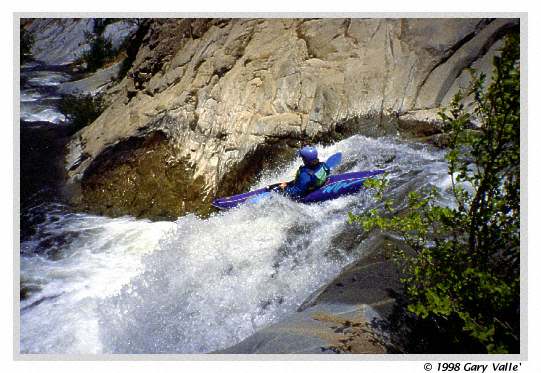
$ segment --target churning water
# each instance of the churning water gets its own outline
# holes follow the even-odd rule
[[[60,85],[64,82],[68,81],[72,78],[68,73],[61,71],[55,71],[53,67],[46,67],[36,63],[31,63],[21,66],[21,81],[20,104],[21,120],[27,123],[44,122],[49,122],[55,124],[63,123],[67,118],[56,108],[56,104],[61,97],[56,93]]]
[[[318,204],[308,205],[300,204],[278,195],[262,201],[259,205],[245,205],[230,211],[214,213],[205,220],[193,215],[182,216],[175,222],[153,222],[126,217],[114,219],[73,212],[47,193],[35,192],[35,188],[54,189],[54,182],[32,188],[21,212],[21,258],[20,348],[22,353],[182,353],[207,352],[228,347],[297,309],[312,292],[331,280],[347,265],[362,255],[359,231],[347,225],[347,212],[360,213],[374,204],[368,191]],[[402,201],[407,192],[431,185],[444,189],[449,188],[446,164],[442,152],[429,146],[388,138],[373,139],[361,136],[354,136],[330,146],[318,146],[322,160],[341,150],[344,162],[333,172],[338,173],[384,168],[389,174],[390,183],[389,196]],[[27,132],[37,125],[59,129],[65,119],[56,108],[59,85],[71,78],[64,71],[35,65],[24,65],[21,72],[21,119]],[[290,179],[301,163],[295,161],[264,174],[252,188]],[[30,140],[24,169],[38,171],[41,154],[37,157],[29,157],[36,144]],[[34,139],[39,132],[28,132],[25,138]]]
[[[37,206],[35,229],[21,244],[21,286],[27,293],[21,304],[20,346],[23,353],[201,353],[229,347],[293,311],[314,291],[340,273],[342,268],[361,256],[358,240],[348,245],[336,245],[343,233],[353,231],[347,222],[347,211],[360,212],[373,205],[369,192],[364,192],[314,205],[300,204],[278,195],[254,205],[244,205],[233,210],[215,213],[204,220],[191,214],[180,218],[175,222],[153,222],[126,217],[115,219],[71,212],[60,205]],[[335,173],[385,168],[390,175],[390,196],[400,199],[409,191],[432,185],[446,189],[448,176],[442,152],[429,146],[387,138],[374,139],[357,135],[330,146],[318,146],[322,160],[340,150],[345,157]],[[292,177],[300,163],[296,161],[263,175],[254,188]]]

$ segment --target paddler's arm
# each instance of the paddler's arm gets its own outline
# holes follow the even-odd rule
[[[305,195],[307,191],[310,184],[311,180],[310,176],[305,172],[300,172],[300,173],[296,180],[292,183],[288,183],[284,189],[284,193],[289,196],[293,198],[299,198]]]

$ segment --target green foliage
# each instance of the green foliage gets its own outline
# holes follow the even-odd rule
[[[79,61],[81,63],[86,63],[86,72],[94,72],[108,63],[113,61],[123,53],[127,55],[123,60],[119,74],[117,79],[124,77],[135,59],[137,51],[142,43],[142,40],[150,23],[148,19],[130,18],[126,19],[116,18],[96,18],[94,21],[93,33],[85,33],[86,40],[90,47],[89,50],[83,53]],[[139,30],[136,33],[134,38],[127,38],[119,47],[113,48],[111,41],[105,38],[103,34],[107,26],[120,21],[137,26]]]
[[[89,42],[90,48],[89,50],[84,52],[82,56],[82,60],[87,64],[86,70],[89,72],[94,72],[105,65],[105,63],[111,60],[115,56],[115,52],[113,51],[111,42],[100,35],[87,34],[87,41]]]
[[[434,320],[438,324],[441,334],[462,329],[461,335],[445,335],[458,343],[466,340],[468,346],[475,345],[479,351],[494,353],[517,352],[519,347],[519,297],[520,273],[519,260],[520,238],[520,98],[519,35],[514,33],[507,36],[500,55],[495,57],[492,81],[487,87],[485,75],[473,72],[470,87],[454,97],[449,109],[440,113],[450,140],[447,157],[455,205],[448,207],[438,205],[439,194],[435,189],[413,192],[408,195],[407,206],[398,210],[396,201],[383,201],[386,179],[371,181],[369,186],[376,190],[376,197],[381,203],[379,207],[359,216],[350,214],[350,221],[359,223],[366,231],[378,229],[399,235],[416,254],[411,255],[396,247],[394,257],[404,274],[403,280],[408,310],[418,318]]]
[[[31,32],[27,30],[21,25],[20,28],[20,62],[22,63],[26,62],[31,59],[31,50],[35,40],[34,36]]]
[[[93,96],[89,94],[84,96],[68,95],[62,97],[58,106],[59,110],[65,115],[71,126],[73,133],[92,123],[103,111],[105,109],[105,105],[101,96]]]
[[[95,19],[94,22],[93,32],[85,34],[87,42],[90,46],[89,50],[83,53],[80,59],[87,64],[86,70],[89,72],[93,72],[102,67],[116,56],[117,52],[113,49],[111,41],[107,39],[102,35],[107,25],[119,20],[114,18],[106,18],[104,19]]]

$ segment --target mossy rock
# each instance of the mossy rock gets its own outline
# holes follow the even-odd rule
[[[188,212],[195,212],[199,214],[208,214],[210,210],[209,197],[202,194],[203,180],[199,178],[193,179],[193,169],[184,161],[171,162],[173,150],[163,133],[157,132],[143,139],[131,139],[120,144],[99,156],[85,174],[81,186],[83,208],[89,211],[114,217],[125,215],[130,215],[140,218],[165,219],[174,219]]]

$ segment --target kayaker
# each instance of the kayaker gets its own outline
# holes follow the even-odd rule
[[[280,187],[287,196],[294,199],[299,199],[318,188],[324,185],[330,173],[330,169],[325,162],[319,162],[318,155],[316,148],[309,146],[305,146],[299,150],[299,155],[305,164],[298,169],[295,179],[290,182],[280,184]]]

